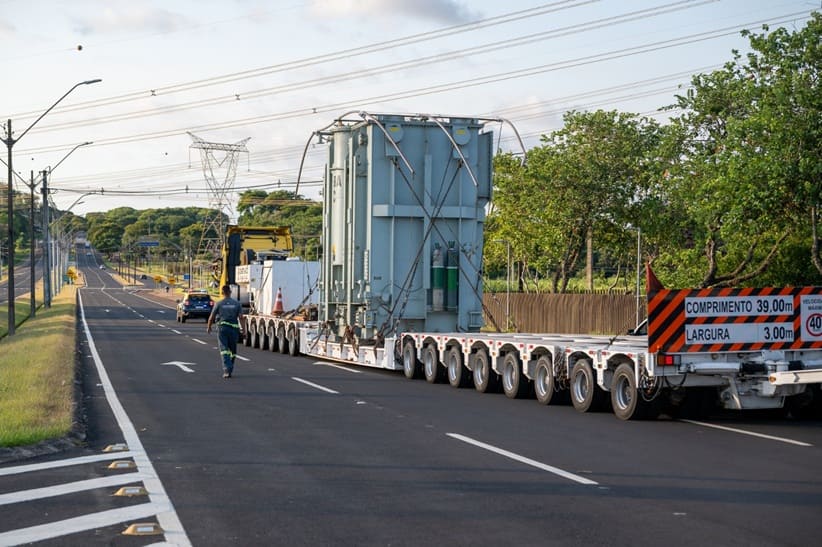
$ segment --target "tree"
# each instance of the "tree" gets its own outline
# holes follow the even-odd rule
[[[820,202],[820,103],[819,78],[822,59],[822,19],[815,13],[805,28],[793,34],[783,29],[757,35],[749,33],[752,52],[744,58],[734,51],[734,59],[719,70],[693,77],[691,89],[678,98],[677,106],[687,111],[674,120],[669,135],[680,149],[680,156],[673,159],[667,174],[668,192],[671,207],[685,212],[682,230],[693,230],[697,235],[694,249],[672,246],[663,252],[659,266],[679,284],[704,287],[731,286],[754,283],[775,263],[786,242],[793,240],[804,224],[816,228],[817,209]],[[818,240],[814,232],[811,242],[814,263],[822,271]],[[682,269],[686,263],[697,266]]]
[[[637,225],[642,204],[640,198],[656,174],[656,152],[660,138],[660,128],[654,121],[631,114],[600,111],[593,112],[569,112],[564,116],[565,127],[543,138],[543,145],[528,151],[525,167],[520,167],[510,156],[498,160],[495,187],[494,208],[489,216],[491,238],[511,241],[512,251],[523,270],[547,271],[550,276],[552,291],[566,292],[570,280],[577,272],[585,252],[587,238],[593,237],[595,252],[602,257],[609,257],[617,263],[627,263],[633,254],[635,233],[626,228]]]

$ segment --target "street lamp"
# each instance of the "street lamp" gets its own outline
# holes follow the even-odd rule
[[[49,308],[51,304],[52,286],[50,277],[51,273],[51,266],[50,261],[51,257],[49,245],[50,233],[48,194],[48,178],[58,166],[76,150],[81,147],[93,144],[91,140],[74,146],[68,153],[66,153],[63,157],[53,168],[49,167],[48,169],[41,172],[42,176],[42,184],[41,189],[43,196],[43,215],[44,237],[44,246],[45,250],[44,259],[44,307]],[[77,204],[87,194],[83,194],[71,205],[67,211]],[[33,270],[32,277],[34,277]]]
[[[47,114],[75,89],[81,85],[87,85],[97,83],[102,79],[94,79],[77,83],[72,87],[26,128],[18,137],[14,138],[12,130],[12,119],[7,119],[6,137],[1,140],[7,147],[8,187],[7,191],[8,231],[9,254],[8,299],[8,336],[15,335],[14,278],[14,260],[13,251],[14,239],[13,216],[13,202],[14,196],[12,180],[13,169],[12,164],[12,147]]]

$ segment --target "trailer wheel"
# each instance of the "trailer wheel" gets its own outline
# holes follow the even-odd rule
[[[430,383],[439,383],[443,380],[444,372],[443,367],[440,365],[436,348],[432,343],[424,347],[422,355],[423,366],[423,370],[426,381]]]
[[[285,330],[282,325],[277,328],[277,336],[278,348],[281,354],[288,354],[288,345]]]
[[[587,412],[596,410],[600,410],[603,406],[607,394],[598,388],[591,361],[587,359],[580,359],[574,365],[571,372],[570,384],[571,388],[571,397],[572,403],[575,409],[581,412]]]
[[[268,331],[265,326],[261,322],[260,327],[260,341],[259,350],[267,350],[269,346],[270,342],[268,335]]]
[[[651,417],[651,403],[642,399],[641,395],[637,388],[633,367],[627,363],[623,363],[617,367],[613,377],[613,381],[611,389],[611,400],[613,411],[617,418],[624,420],[637,420],[646,419]]]
[[[411,379],[416,379],[421,377],[421,365],[416,356],[416,349],[412,340],[408,340],[403,344],[402,353],[403,371],[406,378]]]
[[[499,376],[493,370],[490,363],[490,359],[486,349],[480,349],[474,354],[473,373],[473,381],[475,389],[480,392],[485,393],[497,391],[499,387]]]
[[[458,347],[454,346],[449,349],[446,354],[446,365],[448,380],[450,385],[458,388],[467,386],[470,381],[469,371],[463,365],[463,357],[462,353]]]
[[[567,405],[567,390],[557,391],[556,382],[552,361],[550,355],[542,355],[538,360],[535,368],[534,387],[537,400],[540,404],[547,405],[553,402],[558,403],[564,398]]]
[[[267,329],[268,347],[269,351],[274,352],[278,351],[278,346],[276,332],[273,326],[269,326]]]
[[[508,398],[516,399],[528,397],[531,385],[529,381],[523,377],[521,365],[519,360],[514,353],[507,353],[503,362],[503,370],[501,374],[503,391]]]
[[[252,348],[260,348],[259,343],[260,335],[256,325],[252,327],[251,332],[251,344],[250,344]]]
[[[289,355],[294,356],[299,355],[299,343],[296,330],[292,328],[288,330],[287,336]]]

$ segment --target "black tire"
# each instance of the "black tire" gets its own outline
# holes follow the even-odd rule
[[[630,364],[624,363],[618,366],[613,376],[611,390],[611,403],[613,411],[616,417],[622,420],[642,420],[654,417],[652,410],[652,403],[643,399],[641,394],[637,388],[634,370]]]
[[[275,332],[274,327],[268,327],[267,332],[267,337],[269,341],[268,346],[269,351],[274,352],[278,352],[278,339]]]
[[[416,379],[422,377],[422,367],[420,362],[416,356],[416,349],[412,340],[406,340],[402,348],[402,353],[403,371],[406,378],[411,379]]]
[[[806,391],[801,394],[787,397],[785,401],[785,406],[793,418],[799,420],[809,420],[822,418],[822,387],[818,384],[811,384],[806,386]]]
[[[181,323],[185,323],[186,321],[186,317],[185,315],[181,315],[180,320]]]
[[[299,346],[298,333],[294,328],[290,328],[287,333],[288,346],[289,350],[288,352],[290,356],[295,356],[299,355]]]
[[[571,398],[572,403],[575,409],[580,412],[585,412],[601,410],[607,397],[607,393],[600,389],[597,384],[591,361],[587,359],[580,359],[574,365],[571,372],[570,384]]]
[[[256,325],[252,325],[251,330],[251,347],[257,349],[255,348],[260,348],[259,342],[260,338],[259,330],[257,329]]]
[[[534,384],[535,394],[538,402],[544,405],[561,403],[563,402],[567,404],[568,396],[568,390],[557,390],[556,381],[552,360],[550,355],[542,355],[538,360],[535,368],[534,379]]]
[[[482,393],[498,392],[500,382],[499,377],[492,369],[489,356],[486,349],[479,349],[473,356],[473,367],[472,371],[473,383],[476,390]]]
[[[457,388],[466,387],[470,382],[470,372],[463,364],[463,355],[459,347],[450,347],[446,353],[446,365],[447,377],[450,385]]]
[[[501,378],[503,391],[508,398],[515,399],[525,398],[530,395],[532,385],[527,378],[524,377],[520,361],[514,353],[509,353],[504,356]]]
[[[288,342],[286,337],[286,333],[284,327],[279,326],[277,330],[277,340],[278,348],[281,354],[288,354]]]
[[[426,381],[430,383],[439,383],[443,381],[444,377],[444,368],[439,362],[438,352],[435,346],[430,344],[423,348],[422,357],[422,363],[423,371]]]

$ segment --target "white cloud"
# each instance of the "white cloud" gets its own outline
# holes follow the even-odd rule
[[[12,24],[2,20],[0,20],[0,36],[11,36],[16,33],[16,28]]]
[[[137,3],[131,5],[124,3],[111,3],[94,15],[84,19],[74,18],[74,24],[76,31],[84,35],[97,34],[105,34],[119,32],[168,32],[176,30],[188,23],[187,17],[164,9],[141,5]]]
[[[464,4],[455,0],[317,0],[311,4],[311,13],[316,16],[328,18],[343,16],[375,16],[384,18],[399,17],[412,17],[432,20],[444,23],[453,24],[466,22],[477,18],[478,14],[472,11]]]

